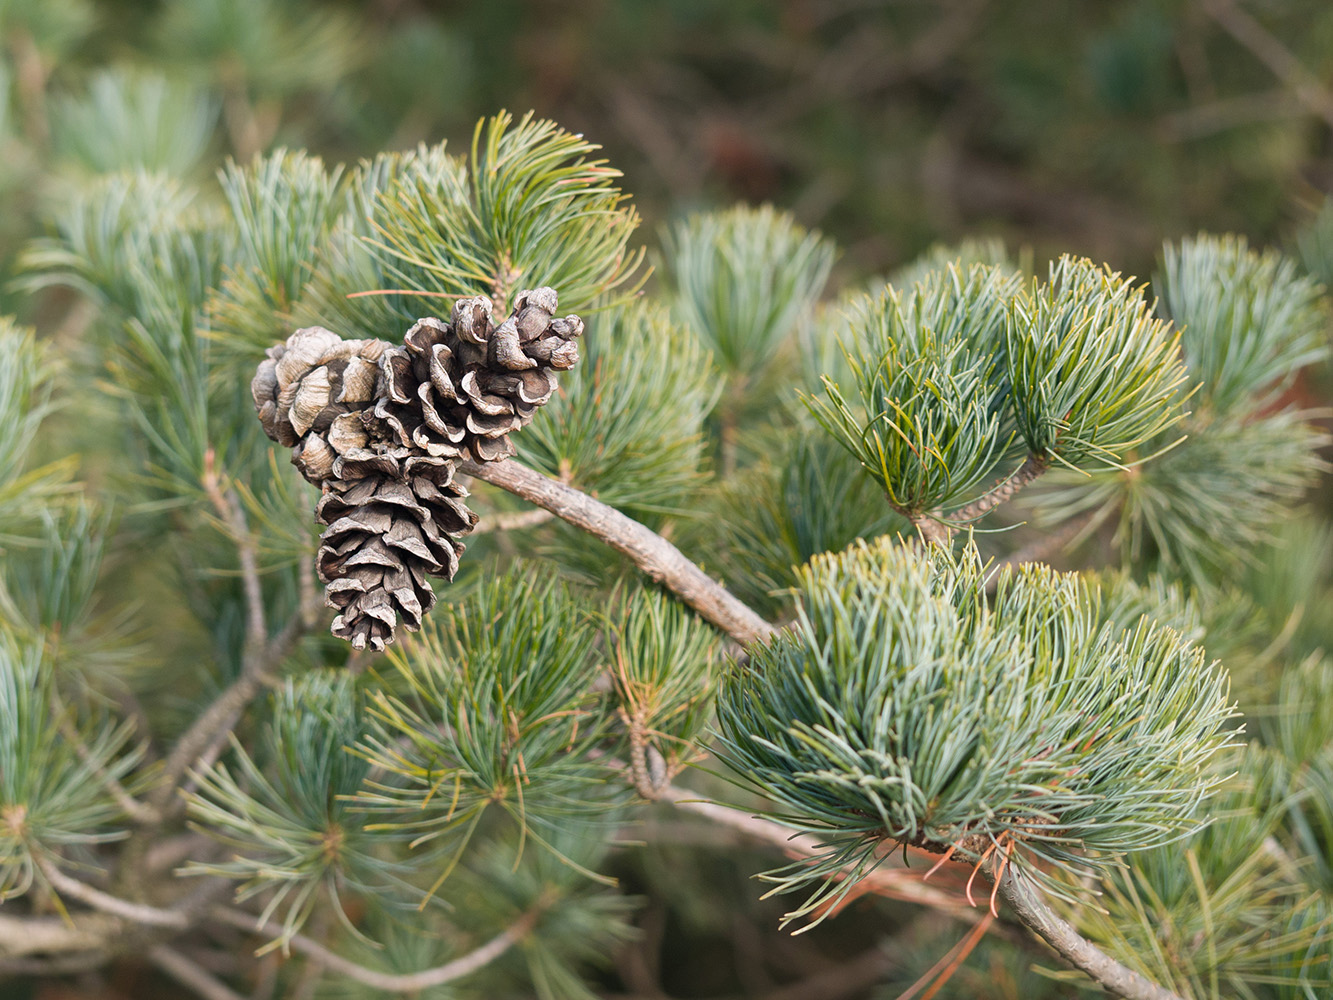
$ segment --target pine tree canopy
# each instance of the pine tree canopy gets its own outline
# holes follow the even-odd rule
[[[684,928],[723,919],[861,935],[933,957],[894,965],[876,996],[970,996],[952,976],[969,951],[1025,997],[1071,997],[1093,986],[1127,998],[1295,1000],[1333,991],[1333,667],[1327,531],[1305,512],[1327,438],[1300,388],[1328,360],[1330,208],[1313,219],[1294,256],[1209,233],[1167,244],[1149,282],[1075,254],[1038,267],[992,240],[934,250],[887,282],[843,282],[834,241],[773,206],[697,212],[663,229],[651,271],[622,177],[592,142],[534,114],[485,118],[462,149],[440,143],[340,166],[291,148],[228,162],[212,181],[195,170],[215,118],[239,105],[129,71],[109,71],[60,104],[51,140],[89,171],[44,208],[45,229],[22,252],[20,288],[35,301],[77,302],[84,326],[43,336],[7,318],[0,335],[0,977],[58,977],[138,957],[210,1000],[272,984],[269,995],[586,998],[614,992],[610,960],[642,929],[640,892],[666,885]],[[300,26],[256,0],[271,34],[217,2],[159,25],[183,58],[244,64],[256,100],[288,90],[293,59],[354,42],[337,15]],[[737,894],[721,865],[759,874]]]

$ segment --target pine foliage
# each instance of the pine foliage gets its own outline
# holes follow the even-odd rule
[[[1317,280],[1281,254],[1206,235],[1166,249],[1152,304],[1138,282],[1083,258],[1061,257],[1038,279],[991,241],[935,252],[881,284],[819,304],[836,252],[832,242],[772,207],[694,214],[665,233],[663,302],[644,298],[636,213],[594,143],[531,115],[482,120],[462,156],[432,144],[343,167],[262,140],[209,181],[199,176],[214,113],[237,135],[266,129],[265,102],[286,100],[356,58],[343,18],[252,0],[241,8],[191,0],[157,29],[181,54],[237,73],[220,94],[177,77],[109,72],[53,104],[53,136],[71,180],[21,259],[25,294],[87,306],[86,326],[49,337],[0,322],[0,887],[6,915],[147,918],[171,948],[219,922],[255,927],[260,949],[329,947],[359,971],[325,978],[320,996],[383,996],[379,978],[487,956],[465,976],[420,988],[423,997],[597,996],[597,968],[630,937],[638,903],[615,880],[671,822],[740,824],[808,854],[763,875],[775,892],[800,892],[786,921],[863,920],[891,955],[921,948],[889,906],[840,907],[884,878],[916,881],[893,854],[932,852],[955,882],[1020,871],[1097,947],[1188,998],[1308,999],[1327,987],[1333,923],[1333,677],[1319,605],[1328,592],[1327,532],[1296,522],[1325,438],[1295,395],[1326,352],[1327,314]],[[302,326],[395,343],[424,312],[449,317],[455,298],[481,295],[505,312],[520,289],[542,285],[588,316],[582,359],[515,440],[519,461],[546,475],[561,516],[577,498],[596,512],[590,537],[481,482],[511,461],[466,467],[480,520],[462,570],[417,634],[380,656],[325,636],[313,570],[315,494],[265,438],[245,389],[265,350]],[[1027,495],[1045,523],[1083,526],[1073,571],[986,562],[1018,551],[1008,535],[955,534],[994,505],[1050,468]],[[703,872],[676,872],[689,905],[731,923],[740,911]],[[982,952],[1028,989],[1030,961],[998,936]],[[763,628],[728,625],[717,574]],[[57,6],[40,40],[51,51],[76,44]],[[743,792],[707,775],[715,753]],[[318,71],[298,71],[314,47],[327,57]],[[247,958],[218,974],[239,985]],[[642,522],[625,542],[623,513]]]
[[[815,559],[802,574],[796,628],[751,652],[749,664],[729,672],[718,708],[725,762],[783,808],[784,822],[819,835],[827,850],[818,860],[769,875],[783,891],[823,882],[787,919],[814,913],[831,898],[839,898],[882,860],[882,845],[900,841],[978,861],[996,851],[1017,868],[1049,880],[1042,863],[1071,871],[1104,870],[1119,853],[1159,846],[1197,825],[1195,810],[1214,782],[1205,765],[1227,738],[1221,728],[1232,713],[1222,669],[1172,630],[1141,623],[1129,631],[1098,622],[1096,593],[1076,576],[1061,576],[1034,567],[1000,575],[993,603],[985,598],[985,574],[973,549],[957,559],[924,556],[886,539]],[[838,882],[828,876],[846,867],[854,873]]]

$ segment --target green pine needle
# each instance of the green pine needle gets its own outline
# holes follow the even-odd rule
[[[751,653],[726,676],[718,705],[723,760],[775,804],[784,823],[819,836],[828,848],[819,858],[766,874],[779,891],[812,890],[787,919],[808,916],[879,862],[885,844],[902,841],[977,862],[997,852],[1060,894],[1076,892],[1053,882],[1049,869],[1104,871],[1120,853],[1167,844],[1198,825],[1197,807],[1216,782],[1206,763],[1228,738],[1222,727],[1232,715],[1225,674],[1174,631],[1142,622],[1128,631],[1099,621],[1097,595],[1080,578],[1035,567],[1000,574],[993,603],[987,603],[983,569],[973,547],[956,562],[884,540],[815,559],[803,573],[796,626]],[[832,878],[849,865],[852,876]]]
[[[1140,288],[1118,274],[1080,258],[1065,256],[1052,264],[1048,283],[1036,283],[1012,300],[1005,331],[1007,371],[1018,431],[1032,454],[1047,457],[1069,467],[1123,467],[1131,451],[1145,441],[1162,434],[1181,419],[1180,392],[1187,374],[1178,357],[1179,334],[1172,334],[1169,325],[1153,318]]]
[[[825,284],[835,256],[834,245],[817,231],[806,231],[790,215],[766,205],[756,209],[741,205],[726,211],[693,215],[663,232],[662,240],[667,270],[675,286],[675,308],[682,322],[699,335],[727,376],[757,377],[773,358],[799,321],[813,307]]]
[[[1181,330],[1182,346],[1191,376],[1202,384],[1197,405],[1239,418],[1265,409],[1291,382],[1299,368],[1328,357],[1328,317],[1317,283],[1299,273],[1294,263],[1275,250],[1253,251],[1242,236],[1202,236],[1166,246],[1160,275],[1155,279],[1162,312]]]
[[[1017,289],[1017,279],[994,268],[977,265],[966,271],[949,264],[904,293],[888,287],[877,298],[864,297],[851,306],[846,322],[852,342],[845,345],[853,383],[846,387],[825,376],[825,399],[804,398],[814,417],[875,477],[894,509],[912,515],[969,502],[984,492],[993,473],[1009,452],[1014,433],[1007,411],[1002,352],[1005,308]]]

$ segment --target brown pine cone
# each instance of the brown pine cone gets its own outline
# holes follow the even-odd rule
[[[575,341],[584,331],[579,317],[554,318],[559,299],[554,289],[545,287],[518,293],[515,312],[498,327],[493,326],[491,301],[482,296],[458,301],[449,324],[435,318],[423,318],[405,335],[403,348],[390,348],[379,358],[385,388],[373,414],[391,428],[398,444],[441,457],[463,457],[481,461],[499,460],[515,453],[508,434],[525,425],[556,390],[555,372],[570,368],[579,360]]]
[[[339,611],[331,631],[359,648],[384,649],[399,624],[416,631],[435,601],[427,576],[454,577],[464,547],[460,539],[478,520],[463,502],[469,493],[453,479],[458,458],[494,461],[514,454],[507,435],[527,423],[556,388],[555,372],[572,367],[579,360],[575,340],[584,330],[579,317],[554,318],[558,298],[552,288],[520,292],[514,314],[494,328],[489,299],[478,297],[457,302],[450,323],[423,318],[405,335],[403,348],[377,340],[345,341],[320,326],[303,329],[268,351],[251,384],[252,393],[262,425],[270,438],[293,449],[293,462],[307,479],[324,490],[315,515],[326,526],[316,560],[329,604]]]
[[[419,630],[423,616],[434,606],[435,596],[426,578],[431,575],[452,579],[465,546],[457,537],[471,530],[478,517],[463,503],[469,492],[454,480],[454,462],[417,456],[401,462],[401,476],[374,472],[355,480],[332,479],[325,482],[325,493],[316,508],[316,517],[328,527],[322,536],[316,562],[320,577],[326,585],[326,602],[340,612],[332,624],[332,634],[349,640],[355,648],[382,651],[400,623],[410,631]]]
[[[367,427],[380,377],[379,360],[390,345],[380,340],[343,340],[325,328],[314,327],[297,330],[286,342],[269,349],[250,386],[261,423],[270,438],[293,449],[292,461],[309,481],[319,484],[340,474],[334,464],[343,452],[371,447],[371,434]]]

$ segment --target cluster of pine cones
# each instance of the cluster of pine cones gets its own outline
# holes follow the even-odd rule
[[[571,368],[579,359],[575,341],[584,331],[578,316],[556,318],[557,292],[544,287],[518,293],[514,313],[496,327],[488,297],[458,300],[449,322],[424,317],[406,333],[402,347],[379,340],[344,340],[320,326],[302,329],[268,351],[252,382],[252,393],[263,429],[274,441],[293,449],[292,463],[323,492],[314,513],[325,526],[316,562],[329,605],[339,611],[331,630],[357,647],[384,650],[399,623],[414,632],[436,601],[427,576],[454,577],[464,546],[461,539],[478,520],[465,503],[468,493],[455,474],[460,460],[495,461],[515,454],[508,435],[526,424],[556,390],[555,372]]]

